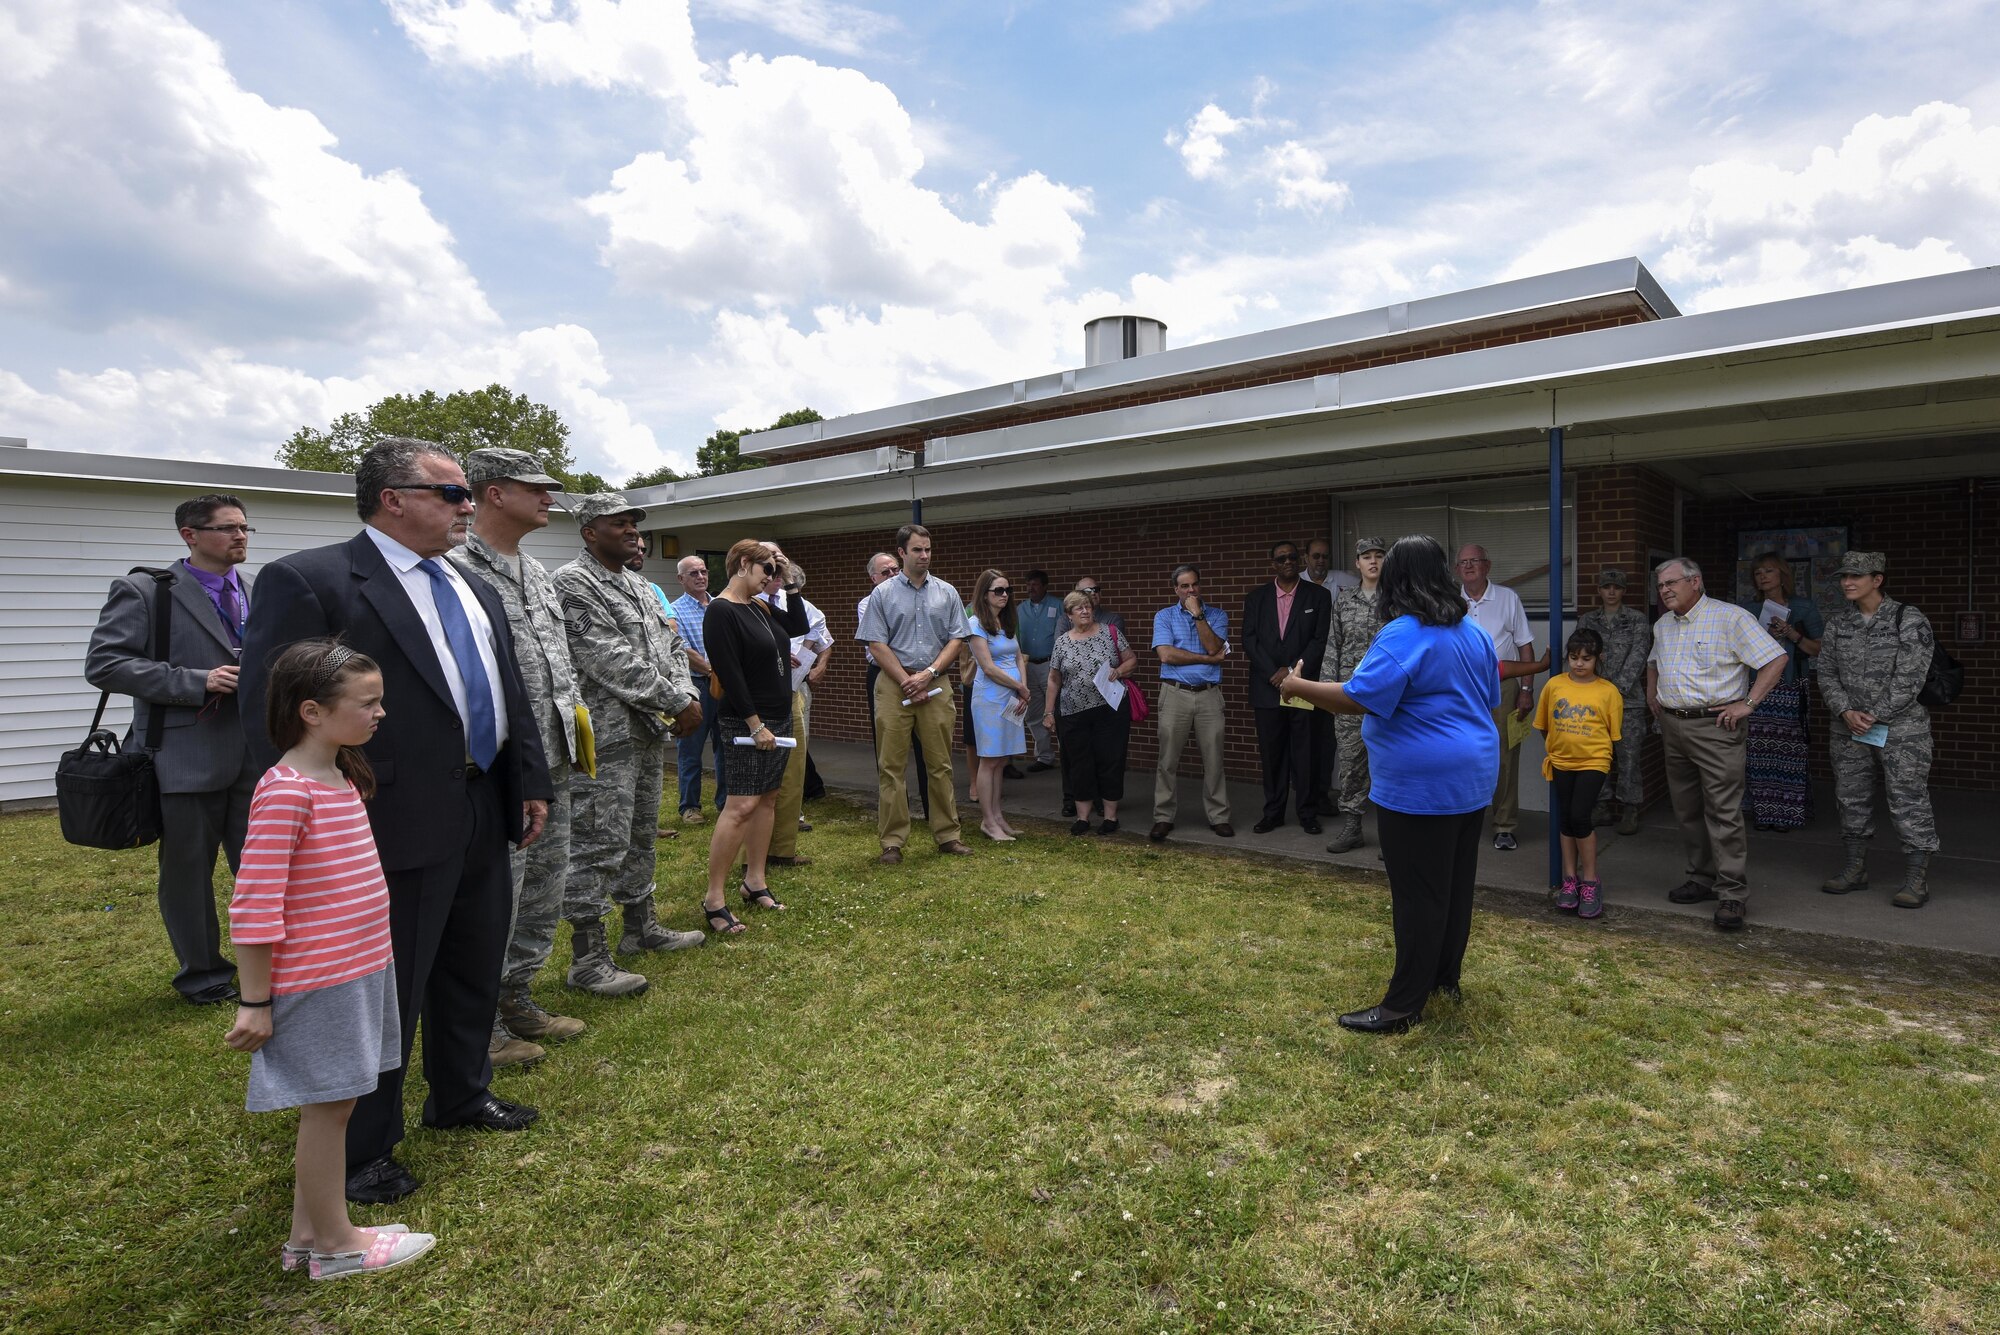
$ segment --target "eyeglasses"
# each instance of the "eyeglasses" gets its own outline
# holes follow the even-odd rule
[[[1658,581],[1657,588],[1662,591],[1676,584],[1690,581],[1692,577],[1682,576]]]
[[[246,525],[195,525],[190,527],[193,531],[204,532],[216,532],[234,535],[246,535],[256,533],[256,528]]]
[[[989,595],[1010,596],[1012,591],[1010,586],[995,586],[989,589]]]
[[[764,561],[753,563],[761,567],[768,577],[775,577],[778,569],[777,565],[775,561]]]
[[[1492,564],[1489,558],[1478,558],[1457,561],[1457,566],[1462,569],[1475,568]]]
[[[1297,564],[1301,558],[1295,553],[1281,553],[1270,558],[1274,564]]]
[[[474,499],[474,492],[467,486],[460,484],[423,483],[394,484],[390,489],[399,490],[426,490],[434,492],[447,503],[454,505],[461,505]]]

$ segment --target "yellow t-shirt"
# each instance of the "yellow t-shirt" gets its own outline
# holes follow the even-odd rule
[[[1622,735],[1622,698],[1616,687],[1603,678],[1579,683],[1564,672],[1554,675],[1540,695],[1533,723],[1545,736],[1544,779],[1552,778],[1554,770],[1576,771],[1581,770],[1611,771],[1612,743]]]

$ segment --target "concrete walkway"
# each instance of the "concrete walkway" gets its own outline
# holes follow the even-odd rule
[[[1752,928],[1777,928],[1868,943],[2000,957],[2000,798],[1985,793],[1941,792],[1934,799],[1942,850],[1930,866],[1931,901],[1921,910],[1896,909],[1888,901],[1901,878],[1902,858],[1885,810],[1879,814],[1870,862],[1871,889],[1846,896],[1825,895],[1816,887],[1840,865],[1841,851],[1831,791],[1818,792],[1815,823],[1792,834],[1751,833],[1749,922]],[[1625,838],[1601,828],[1599,866],[1609,917],[1621,911],[1658,913],[1706,923],[1714,904],[1674,905],[1665,894],[1685,878],[1679,830],[1663,802],[1646,811],[1639,834]],[[1368,842],[1354,852],[1335,856],[1324,851],[1337,823],[1310,837],[1292,823],[1261,837],[1250,832],[1261,811],[1261,789],[1254,783],[1233,780],[1229,786],[1236,837],[1223,840],[1206,827],[1198,779],[1183,771],[1177,825],[1168,842],[1281,856],[1381,875],[1371,816],[1365,825]],[[1479,870],[1481,891],[1530,904],[1547,898],[1546,813],[1525,811],[1516,852],[1482,851]],[[873,754],[863,745],[814,740],[812,753],[825,782],[873,805],[876,783]],[[1060,772],[1052,771],[1005,783],[1003,805],[1009,814],[1050,821],[1060,819]],[[1152,824],[1153,774],[1132,772],[1120,812],[1121,838],[1144,839]],[[977,827],[979,809],[964,801],[968,783],[961,751],[956,764],[963,837],[977,849],[985,842]],[[925,833],[919,821],[913,839]]]

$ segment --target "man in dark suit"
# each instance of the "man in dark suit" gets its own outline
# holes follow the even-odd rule
[[[1302,675],[1317,681],[1330,623],[1331,597],[1325,588],[1301,578],[1298,544],[1280,540],[1269,549],[1274,578],[1247,594],[1241,628],[1250,662],[1250,702],[1254,713],[1262,772],[1265,809],[1253,832],[1264,834],[1284,824],[1287,786],[1291,789],[1301,828],[1310,835],[1322,833],[1314,798],[1311,744],[1312,712],[1282,705],[1277,686],[1295,664],[1303,662]]]
[[[367,1204],[398,1200],[420,1184],[392,1155],[403,1134],[403,1084],[419,1017],[425,1030],[426,1125],[502,1131],[524,1130],[538,1114],[490,1092],[489,1042],[511,912],[510,840],[525,848],[540,835],[552,793],[550,777],[515,655],[504,606],[484,580],[468,580],[443,556],[465,539],[473,498],[458,463],[442,446],[390,437],[370,449],[356,470],[357,508],[367,527],[346,543],[303,551],[266,566],[244,646],[243,712],[253,754],[266,765],[277,758],[263,727],[268,665],[280,649],[301,639],[335,634],[381,667],[386,718],[366,748],[378,786],[368,811],[390,894],[390,920],[402,1030],[403,1064],[358,1101],[347,1130],[348,1199]]]
[[[180,966],[173,985],[190,1004],[207,1005],[236,1000],[233,964],[222,954],[213,878],[218,848],[236,870],[244,841],[249,803],[261,768],[252,767],[237,712],[238,658],[248,606],[248,584],[237,568],[246,560],[250,530],[240,499],[214,493],[182,502],[174,521],[189,555],[170,566],[167,658],[153,658],[156,584],[150,577],[126,575],[114,581],[87,650],[85,676],[97,688],[133,696],[135,715],[124,745],[129,751],[143,746],[153,711],[163,711],[160,748],[154,758],[164,820],[158,850],[160,913]]]

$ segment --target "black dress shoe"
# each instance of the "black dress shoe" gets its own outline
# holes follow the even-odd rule
[[[1003,777],[1010,779],[1020,779],[1026,777],[1025,773],[1014,764],[1010,762],[1003,767]]]
[[[391,1155],[384,1155],[351,1171],[346,1178],[345,1193],[348,1201],[357,1204],[386,1204],[400,1200],[417,1190],[422,1183]]]
[[[1421,1020],[1421,1012],[1399,1013],[1387,1010],[1379,1005],[1367,1009],[1340,1015],[1337,1020],[1342,1027],[1359,1032],[1374,1033],[1399,1033],[1407,1030]]]
[[[526,1105],[513,1103],[488,1094],[475,1108],[469,1116],[450,1123],[434,1124],[440,1129],[468,1128],[483,1131],[513,1132],[525,1129],[539,1118],[539,1110]]]
[[[239,1000],[240,995],[235,986],[228,982],[221,982],[184,995],[183,999],[191,1005],[204,1006],[219,1005]]]
[[[1075,801],[1066,798],[1061,805],[1061,815],[1065,818],[1075,818],[1077,813]]]
[[[1234,837],[1235,832],[1231,823],[1227,822],[1210,824],[1211,831],[1219,837],[1230,838]]]
[[[1266,834],[1279,827],[1284,823],[1282,819],[1265,818],[1260,820],[1252,827],[1255,834]]]
[[[1304,833],[1314,836],[1320,835],[1323,831],[1320,821],[1315,817],[1309,817],[1301,820],[1300,827]]]
[[[1668,897],[1671,902],[1681,904],[1696,903],[1717,898],[1717,892],[1713,886],[1704,886],[1690,880],[1668,893]]]

